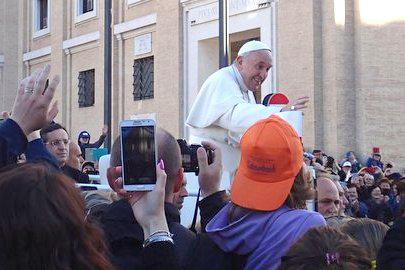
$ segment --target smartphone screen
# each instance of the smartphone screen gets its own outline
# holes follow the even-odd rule
[[[145,125],[144,121],[124,121],[127,122],[132,122],[134,126],[121,126],[121,136],[123,173],[124,179],[124,185],[154,185],[156,182],[156,168],[155,129],[155,125]]]

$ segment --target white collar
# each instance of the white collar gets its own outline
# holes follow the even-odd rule
[[[232,67],[235,74],[236,78],[241,90],[242,90],[242,92],[248,93],[249,90],[245,84],[243,79],[239,71],[235,65],[236,64],[232,64]]]

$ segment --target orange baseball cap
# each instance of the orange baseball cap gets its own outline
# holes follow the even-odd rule
[[[285,121],[277,116],[273,116],[257,122],[246,131],[241,140],[241,160],[231,188],[231,201],[235,204],[242,207],[255,210],[268,211],[278,209],[285,201],[291,189],[295,179],[300,170],[303,165],[303,148],[299,137],[295,130]]]

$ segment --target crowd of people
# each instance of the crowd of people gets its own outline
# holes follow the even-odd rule
[[[240,160],[229,194],[220,188],[224,158],[220,148],[214,142],[202,142],[203,146],[212,150],[212,163],[208,162],[206,151],[202,146],[197,152],[199,168],[198,180],[202,198],[198,203],[200,214],[198,230],[191,230],[180,224],[180,211],[184,199],[188,194],[179,145],[171,133],[159,128],[156,136],[158,157],[156,187],[150,192],[129,192],[123,189],[120,139],[116,138],[111,151],[110,167],[107,172],[109,184],[112,191],[81,191],[74,183],[87,183],[89,178],[78,168],[85,167],[83,156],[86,147],[100,147],[107,128],[97,143],[91,145],[89,132],[81,132],[76,144],[63,126],[53,121],[58,112],[57,103],[51,105],[60,77],[54,77],[45,89],[50,70],[48,65],[21,81],[10,116],[0,126],[0,261],[1,269],[274,269],[405,269],[405,178],[391,163],[382,163],[379,149],[373,149],[373,154],[364,168],[351,151],[339,162],[319,150],[305,152],[298,134],[286,121],[274,115],[253,123],[240,138]],[[26,161],[18,160],[23,153]]]
[[[338,163],[333,157],[326,154],[319,150],[304,153],[304,161],[308,167],[312,170],[313,176],[317,182],[317,196],[316,205],[329,224],[338,224],[343,223],[352,218],[370,218],[381,222],[390,226],[403,213],[405,205],[401,205],[401,197],[405,197],[405,187],[404,174],[393,166],[392,161],[385,164],[381,161],[381,155],[378,148],[373,148],[373,151],[365,166],[360,163],[353,152],[347,152],[344,157]]]

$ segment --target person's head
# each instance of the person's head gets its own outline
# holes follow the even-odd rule
[[[52,122],[52,123],[45,127],[40,130],[40,135],[45,144],[48,151],[53,155],[54,155],[58,162],[60,167],[64,166],[68,159],[69,155],[69,142],[70,144],[69,136],[65,128],[61,125],[57,123]]]
[[[82,172],[86,174],[91,174],[95,172],[96,172],[96,170],[94,162],[90,161],[85,161],[84,163],[83,161],[82,168]]]
[[[349,151],[347,154],[347,160],[351,162],[352,164],[356,161],[356,157],[354,153],[355,152]]]
[[[335,163],[335,159],[331,156],[327,156],[327,160],[325,166],[327,168],[333,169],[335,164],[333,163]]]
[[[306,201],[314,198],[315,194],[315,191],[312,186],[312,179],[311,174],[306,165],[304,163],[301,169],[294,180],[294,182],[289,194],[284,204],[291,208],[296,209],[302,209],[306,208]]]
[[[316,149],[314,150],[313,150],[312,154],[317,158],[322,159],[322,151],[317,149]]]
[[[373,175],[369,174],[366,173],[363,178],[364,180],[365,186],[367,187],[371,187],[373,186],[375,182],[374,177]]]
[[[317,194],[318,212],[324,216],[324,217],[337,216],[339,212],[341,202],[340,201],[339,192],[336,186],[332,180],[326,177],[322,177],[317,179]]]
[[[351,177],[350,177],[348,182],[351,184],[355,185],[356,187],[360,187],[364,185],[363,177],[361,175],[357,174],[352,174]]]
[[[402,181],[396,182],[397,191],[398,195],[403,196],[405,196],[405,180],[400,180]]]
[[[375,187],[371,192],[371,197],[374,202],[378,204],[380,204],[384,202],[384,198],[381,191],[380,187]]]
[[[313,161],[315,160],[315,158],[312,154],[305,152],[303,156],[303,160],[304,162],[307,166],[311,166]]]
[[[351,171],[352,163],[351,165],[350,161],[347,161],[343,163],[342,168],[342,169],[346,174]]]
[[[37,164],[24,164],[14,169],[6,171],[0,174],[0,210],[1,214],[0,231],[0,266],[5,269],[111,269],[111,265],[107,259],[107,249],[102,237],[102,232],[92,224],[86,221],[84,201],[80,193],[69,178],[60,173],[53,172],[43,165]]]
[[[306,191],[301,194],[292,194],[293,187],[298,176],[302,178],[298,180],[302,186],[308,181],[308,177],[303,175],[301,171],[303,166],[302,155],[303,157],[303,149],[300,139],[295,131],[288,123],[277,116],[272,116],[257,122],[246,131],[241,140],[241,160],[233,182],[231,188],[231,200],[233,204],[246,209],[262,211],[272,211],[277,209],[283,205],[289,197],[292,201],[291,206],[294,207],[299,206],[302,199],[300,196],[306,197]],[[299,184],[295,187],[300,190]],[[303,173],[307,175],[308,171]]]
[[[90,141],[90,133],[86,131],[81,131],[79,134],[78,139],[78,143],[79,145],[84,144],[88,144]]]
[[[346,187],[348,187],[347,194],[347,198],[350,203],[356,202],[358,199],[358,194],[356,185],[352,184],[350,184]]]
[[[259,41],[249,41],[242,46],[238,53],[235,63],[236,67],[240,73],[247,88],[251,91],[258,91],[261,85],[267,77],[269,71],[272,66],[272,60],[271,51],[269,47],[265,44]]]
[[[185,177],[183,171],[182,165],[180,148],[175,138],[169,133],[165,130],[161,128],[157,128],[157,132],[156,136],[157,142],[157,152],[158,160],[163,159],[165,166],[165,170],[167,177],[165,191],[166,189],[165,201],[172,203],[173,201],[174,194],[180,190],[183,183]],[[122,166],[121,157],[121,150],[120,137],[117,137],[113,144],[111,151],[110,162],[110,167]]]
[[[382,245],[385,235],[388,231],[389,227],[382,222],[367,218],[360,218],[356,219],[353,219],[347,222],[341,227],[341,231],[347,234],[362,246],[368,254],[368,258],[372,260],[376,260],[378,252]]]
[[[383,180],[382,178],[379,184],[379,186],[383,195],[388,196],[390,194],[391,190],[391,186],[390,182],[387,178],[383,178]]]
[[[381,159],[381,155],[379,154],[373,154],[373,159],[377,161],[380,161]]]
[[[310,270],[314,269],[321,270],[344,270],[348,269],[353,270],[367,270],[371,269],[371,261],[368,257],[364,249],[355,241],[346,234],[343,233],[337,229],[327,226],[326,227],[312,228],[301,237],[288,251],[285,256],[282,256],[280,270]]]
[[[80,171],[81,165],[84,161],[81,150],[78,144],[72,141],[69,144],[69,157],[66,163],[69,166]]]

